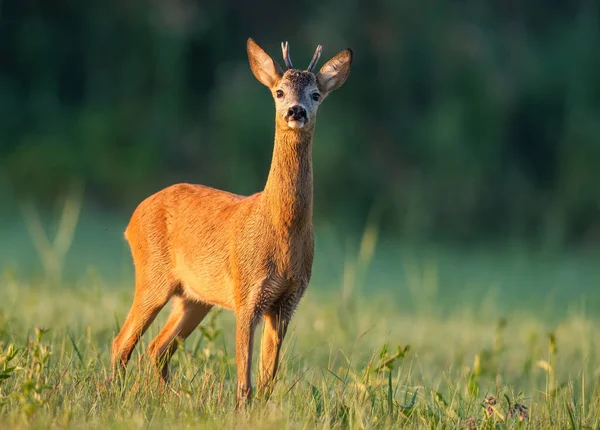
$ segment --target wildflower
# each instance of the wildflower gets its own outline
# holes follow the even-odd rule
[[[474,417],[469,417],[466,421],[466,426],[467,424],[466,430],[477,430],[477,426],[478,422],[476,418]]]
[[[495,407],[497,405],[497,401],[496,397],[489,395],[484,400],[484,404],[486,408],[486,412],[488,416],[494,415]]]
[[[519,421],[522,421],[529,418],[528,412],[528,407],[522,404],[515,402],[510,411],[510,417],[512,418],[513,416],[518,415]]]

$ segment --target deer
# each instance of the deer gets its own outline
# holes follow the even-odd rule
[[[268,393],[275,382],[281,347],[292,316],[310,283],[314,254],[312,144],[318,108],[331,92],[341,87],[348,78],[353,55],[350,49],[343,50],[324,64],[317,73],[315,68],[321,56],[322,46],[318,45],[307,70],[293,68],[287,41],[281,44],[286,71],[251,38],[246,41],[249,64],[256,79],[270,90],[275,104],[275,135],[272,161],[264,189],[248,197],[201,185],[182,183],[169,186],[146,198],[135,209],[124,234],[132,255],[135,272],[135,292],[130,310],[119,332],[112,341],[111,358],[114,374],[122,375],[137,343],[166,303],[172,300],[172,310],[163,328],[148,346],[148,353],[163,381],[169,383],[169,360],[178,347],[197,327],[214,305],[234,312],[237,374],[236,410],[252,399],[251,369],[255,328],[264,319],[260,353],[258,391]]]

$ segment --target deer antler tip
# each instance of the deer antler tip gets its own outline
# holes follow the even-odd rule
[[[293,68],[290,57],[289,50],[289,46],[287,41],[281,43],[282,51],[285,64],[288,69],[292,69]]]
[[[312,59],[307,69],[307,71],[312,72],[316,65],[321,55],[322,51],[322,45],[318,45],[316,49]]]

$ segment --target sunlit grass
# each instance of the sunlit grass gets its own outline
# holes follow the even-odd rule
[[[315,275],[305,298],[301,301],[284,344],[282,362],[274,392],[268,399],[256,399],[244,412],[234,413],[235,380],[234,315],[214,309],[172,359],[172,384],[162,386],[144,351],[169,314],[163,312],[137,347],[123,384],[111,384],[109,346],[128,310],[133,293],[131,272],[121,271],[122,276],[104,276],[107,267],[122,267],[124,257],[100,251],[95,240],[80,241],[70,234],[62,247],[40,246],[29,252],[28,265],[37,257],[45,270],[29,273],[9,264],[0,279],[0,428],[169,428],[192,427],[231,428],[518,428],[598,428],[600,424],[599,377],[600,336],[597,332],[598,273],[584,257],[537,259],[516,249],[493,258],[486,254],[446,252],[385,252],[374,223],[369,223],[361,239],[341,252],[334,242],[318,241]],[[96,264],[113,260],[103,270],[77,264],[82,243],[92,243]],[[41,223],[29,231],[32,242],[50,243]],[[102,231],[114,230],[110,248],[117,248],[116,239],[122,241],[120,229],[99,226]],[[72,268],[79,269],[69,282],[61,279]],[[255,374],[259,341],[255,342]],[[85,235],[94,230],[87,225]]]
[[[350,293],[342,287],[324,292],[315,284],[301,303],[284,346],[283,362],[275,390],[269,401],[257,401],[243,414],[234,414],[235,375],[233,315],[226,312],[210,314],[172,360],[173,380],[169,388],[161,388],[144,351],[151,337],[156,334],[166,315],[159,317],[136,350],[123,386],[109,385],[109,344],[131,301],[131,285],[105,285],[91,278],[71,287],[54,287],[40,283],[30,284],[8,275],[4,276],[0,312],[0,398],[1,404],[0,427],[11,428],[83,427],[100,428],[174,428],[205,425],[216,428],[250,427],[259,428],[470,428],[541,428],[595,428],[600,424],[598,398],[600,335],[596,332],[597,320],[578,311],[551,325],[531,312],[512,311],[501,320],[491,316],[493,306],[485,296],[443,311],[439,303],[422,304],[418,311],[399,312],[399,294]],[[518,409],[509,417],[515,401],[527,407],[528,418],[520,422]],[[493,395],[494,407],[483,401]],[[418,294],[417,276],[412,294]]]

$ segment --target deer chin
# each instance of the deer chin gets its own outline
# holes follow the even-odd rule
[[[304,127],[305,125],[305,120],[297,120],[291,119],[287,121],[288,126],[292,129],[300,129]]]

